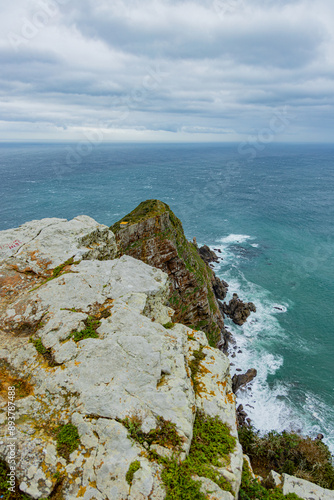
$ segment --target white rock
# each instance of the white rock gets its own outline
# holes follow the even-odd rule
[[[334,500],[334,491],[322,488],[321,487],[310,482],[284,473],[283,475],[283,494],[286,495],[289,493],[294,493],[298,496],[306,500]]]
[[[202,493],[206,494],[208,500],[233,500],[234,498],[233,494],[227,491],[222,490],[219,486],[211,480],[207,478],[195,476],[194,475],[193,479],[201,481],[202,485],[201,489]]]
[[[43,219],[39,221],[31,221],[17,228],[0,232],[0,249],[11,243],[16,241],[20,244],[11,250],[11,255],[17,258],[25,268],[28,264],[32,270],[38,273],[57,267],[72,257],[76,260],[89,259],[114,258],[117,250],[114,236],[107,226],[99,224],[88,216],[79,216],[69,221],[62,219]],[[8,256],[8,250],[0,250],[0,261]]]
[[[265,484],[267,488],[283,487],[282,486],[282,475],[281,475],[276,472],[272,470],[267,477],[265,481]]]
[[[162,325],[170,321],[172,310],[165,305],[169,287],[167,274],[128,256],[111,260],[116,253],[115,237],[108,228],[97,223],[88,217],[81,216],[72,220],[50,219],[28,223],[19,228],[0,233],[0,246],[7,244],[14,238],[21,242],[3,264],[10,283],[12,278],[7,266],[15,263],[18,269],[31,269],[40,275],[73,257],[81,262],[64,274],[34,289],[28,278],[22,281],[20,275],[16,276],[16,287],[8,302],[1,302],[1,320],[7,331],[0,330],[0,355],[17,377],[29,378],[33,394],[17,401],[17,474],[22,490],[37,499],[49,496],[56,482],[54,475],[56,471],[72,479],[64,483],[63,500],[73,500],[78,497],[87,500],[111,498],[115,500],[164,500],[165,492],[161,479],[161,466],[146,459],[147,449],[130,439],[122,420],[127,417],[141,421],[142,432],[147,432],[156,427],[159,416],[174,423],[183,442],[181,458],[185,458],[190,448],[196,409],[200,409],[209,415],[218,417],[230,427],[232,435],[236,437],[235,399],[232,393],[228,359],[219,350],[209,347],[204,332],[196,332],[180,324],[166,330]],[[236,498],[240,484],[242,465],[242,452],[239,442],[219,472],[231,483],[233,495],[204,479],[204,483],[221,499]],[[70,422],[78,428],[81,446],[71,454],[69,463],[58,455],[55,434],[56,426]],[[71,332],[83,330],[89,315],[95,315],[107,309],[111,315],[104,315],[97,330],[98,338],[88,338],[77,342],[69,338]],[[30,323],[33,333],[51,353],[58,366],[51,366],[29,341],[29,336],[12,336],[11,330]],[[200,390],[195,397],[189,365],[194,351],[201,348],[206,356],[201,363],[198,378]],[[135,473],[131,489],[125,478],[130,464],[138,459],[142,467]],[[0,428],[0,456],[5,457],[5,425]],[[159,454],[170,455],[169,449],[156,444],[152,446]]]

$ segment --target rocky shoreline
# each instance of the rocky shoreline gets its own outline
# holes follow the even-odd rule
[[[181,223],[167,205],[157,200],[147,200],[109,229],[86,216],[79,216],[70,221],[63,219],[41,219],[0,233],[0,494],[7,494],[4,488],[12,488],[8,499],[93,500],[182,500],[187,499],[238,500],[243,476],[250,470],[248,484],[257,483],[254,473],[246,464],[238,434],[238,425],[247,427],[250,423],[242,406],[236,408],[236,392],[257,376],[254,368],[230,378],[230,363],[226,354],[231,336],[223,324],[226,314],[237,324],[242,324],[256,307],[251,302],[243,303],[237,295],[225,303],[228,284],[216,276],[209,265],[219,257],[207,247],[198,248],[197,243],[186,240]],[[311,487],[296,485],[283,474],[272,487],[277,499],[299,488],[301,498],[310,499]],[[334,496],[326,490],[321,498],[333,500]],[[15,412],[15,421],[10,419],[9,411]]]

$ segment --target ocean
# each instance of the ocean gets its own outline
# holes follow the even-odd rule
[[[29,220],[50,217],[72,218],[80,214],[87,214],[103,224],[111,225],[146,199],[157,198],[167,203],[181,220],[187,237],[215,248],[223,260],[214,266],[216,273],[230,284],[228,299],[235,291],[243,301],[254,301],[257,310],[242,327],[237,326],[227,319],[226,324],[235,337],[236,345],[231,345],[232,375],[254,367],[259,372],[251,387],[238,393],[238,403],[242,403],[253,423],[261,431],[290,429],[314,436],[322,432],[326,443],[334,454],[334,290],[333,241],[334,145],[302,145],[270,144],[240,149],[237,144],[95,144],[86,142],[74,144],[0,144],[1,204],[0,230],[15,227]]]

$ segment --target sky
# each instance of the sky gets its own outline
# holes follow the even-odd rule
[[[111,141],[176,142],[333,142],[334,114],[334,0],[161,0],[16,0],[12,2],[0,0],[0,141],[77,141],[85,138],[91,142]]]

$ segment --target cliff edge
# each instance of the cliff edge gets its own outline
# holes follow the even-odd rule
[[[219,290],[219,280],[200,256],[197,246],[186,239],[181,222],[170,209],[168,205],[158,200],[148,200],[143,202],[135,209],[110,228],[116,236],[116,241],[121,253],[129,255],[163,271],[168,274],[170,283],[169,294],[169,304],[175,311],[171,321],[199,328],[206,332],[210,345],[216,347],[222,339],[221,332],[224,336],[224,322],[215,293]],[[224,298],[218,291],[218,298]]]

